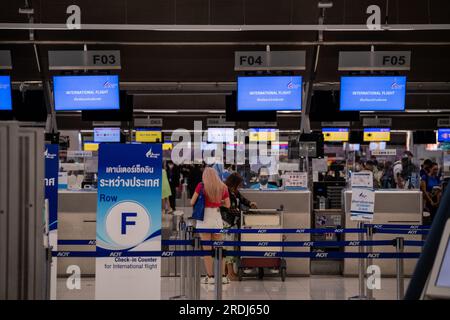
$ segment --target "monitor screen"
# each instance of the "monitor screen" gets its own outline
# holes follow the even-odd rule
[[[406,81],[406,76],[341,76],[340,99],[340,111],[402,111],[405,109]]]
[[[373,142],[384,141],[390,141],[390,129],[388,128],[365,128],[364,131],[364,141],[366,142],[370,142],[375,141]]]
[[[101,127],[103,128],[94,128],[94,142],[98,143],[105,142],[120,142],[120,128],[105,128]]]
[[[0,110],[5,111],[11,111],[12,109],[11,87],[10,77],[11,76],[0,76]]]
[[[250,129],[249,130],[249,141],[255,142],[262,141],[275,141],[276,139],[276,129],[270,128],[252,128]]]
[[[157,143],[161,143],[162,141],[162,133],[160,129],[142,128],[138,128],[136,129],[135,138],[136,142]]]
[[[436,285],[436,286],[450,288],[450,239],[449,239],[444,253],[442,261],[437,278]]]
[[[450,128],[446,128],[444,129],[438,129],[438,142],[450,142]]]
[[[237,111],[300,111],[302,104],[302,76],[261,76],[259,77],[238,77],[238,82],[237,86],[238,90],[237,107]]]
[[[385,150],[386,148],[386,142],[370,142],[369,146],[369,150],[372,151]]]
[[[232,128],[208,128],[207,135],[207,140],[208,142],[219,143],[227,143],[234,142],[234,129]]]
[[[347,128],[324,128],[323,127],[322,132],[324,136],[324,141],[327,142],[347,142],[349,139],[349,129]]]
[[[119,89],[119,79],[117,75],[93,76],[90,75],[86,76],[53,76],[53,82],[55,109],[57,111],[95,110],[117,110],[120,108]]]
[[[360,144],[356,144],[358,143],[354,144],[350,143],[349,146],[349,151],[360,151]]]

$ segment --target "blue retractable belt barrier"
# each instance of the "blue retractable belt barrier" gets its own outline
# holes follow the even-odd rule
[[[430,228],[430,226],[418,225],[410,225],[390,224],[365,224],[364,227],[372,227],[376,229],[381,229],[379,228],[388,229],[414,229],[429,230]]]
[[[325,228],[321,229],[194,229],[194,233],[206,233],[239,234],[295,234],[316,233],[320,234],[331,233],[366,233],[366,229],[352,228],[347,229],[339,228],[334,229],[330,228]]]
[[[391,234],[398,234],[417,235],[424,235],[428,234],[428,230],[408,229],[389,229],[379,228],[375,229],[374,228],[374,233]]]
[[[347,252],[282,252],[268,251],[264,252],[260,251],[224,251],[225,256],[255,257],[284,258],[302,258],[325,259],[348,259],[361,258],[384,259],[414,259],[419,258],[420,253],[381,253],[375,252],[369,253]],[[201,251],[143,251],[134,251],[122,252],[118,251],[104,252],[101,253],[92,251],[91,252],[69,251],[58,251],[52,252],[52,256],[61,258],[82,257],[162,257],[197,256],[208,256],[212,255],[212,251],[206,251]]]
[[[391,240],[356,241],[277,241],[201,241],[201,244],[205,246],[238,246],[271,247],[269,246],[278,247],[280,246],[285,247],[343,247],[347,246],[351,247],[366,246],[379,246],[394,245],[395,239]],[[58,245],[95,245],[95,240],[59,240]],[[162,245],[192,245],[194,241],[190,240],[162,240]],[[423,246],[425,241],[418,240],[404,240],[404,246]]]

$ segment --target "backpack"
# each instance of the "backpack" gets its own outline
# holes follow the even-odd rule
[[[202,182],[201,185],[200,191],[198,195],[198,197],[193,207],[193,211],[192,216],[193,219],[202,221],[204,220],[205,202],[204,186]]]

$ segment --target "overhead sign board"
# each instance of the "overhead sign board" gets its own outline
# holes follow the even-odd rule
[[[306,66],[306,55],[305,51],[248,51],[242,52],[235,52],[235,71],[273,70],[305,70]]]
[[[233,127],[237,124],[234,122],[227,121],[223,118],[207,118],[207,126],[210,127],[218,126],[219,127]]]
[[[0,50],[0,70],[11,70],[12,68],[11,52],[8,50]]]
[[[99,50],[89,51],[61,50],[59,51],[49,51],[48,55],[49,59],[49,70],[117,70],[121,69],[120,51],[116,50],[111,50],[101,51]]]
[[[338,71],[379,70],[389,70],[406,71],[410,70],[411,56],[411,51],[341,51],[339,54],[339,64]]]
[[[135,117],[134,122],[135,127],[162,127],[163,125],[163,119],[161,118],[136,118]]]

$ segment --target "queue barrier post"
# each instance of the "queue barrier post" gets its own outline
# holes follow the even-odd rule
[[[180,258],[180,286],[179,290],[180,294],[177,296],[171,297],[170,300],[181,300],[186,299],[188,298],[186,294],[187,270],[187,263],[186,261],[187,257],[183,255],[183,256],[178,257]],[[179,234],[178,236],[179,240],[187,240],[187,231],[186,224],[183,218],[184,217],[182,217],[179,223]],[[182,251],[187,251],[187,245],[183,244],[179,246],[179,250]]]
[[[200,270],[200,256],[195,256],[194,259],[194,269],[193,284],[194,296],[194,300],[200,300],[200,283],[201,279]],[[201,240],[199,236],[195,236],[194,241],[194,250],[196,251],[200,251],[201,249]]]
[[[189,256],[187,257],[186,258],[187,266],[187,270],[186,272],[187,276],[185,284],[186,286],[186,295],[189,300],[194,300],[193,275],[194,270],[193,265],[193,258],[195,257]],[[186,240],[190,240],[193,241],[193,238],[194,230],[193,226],[188,226],[187,229],[186,236]],[[188,245],[188,249],[193,250],[193,245],[191,244],[192,245]]]
[[[365,300],[367,299],[366,295],[365,274],[365,260],[362,258],[358,258],[358,281],[359,293],[357,296],[351,297],[350,296],[350,300]],[[358,251],[360,254],[365,253],[364,247],[362,246],[358,246]],[[364,237],[363,233],[358,233],[358,240],[360,241],[364,241]],[[360,221],[359,223],[358,221],[358,228],[363,230],[364,226],[364,222]]]
[[[397,300],[403,300],[404,296],[404,262],[403,258],[397,258],[396,261],[396,267],[397,289]],[[402,237],[398,237],[395,239],[396,251],[398,253],[403,253],[404,251],[404,238]]]
[[[215,300],[222,300],[222,262],[223,248],[221,247],[215,247],[214,250],[214,268],[215,290]]]
[[[372,225],[368,225],[367,227],[366,225],[366,240],[369,241],[373,241],[373,232],[374,230]],[[368,300],[373,300],[373,289],[369,288],[366,284],[367,295],[366,295]],[[367,258],[366,261],[366,271],[368,267],[372,265],[373,261],[373,259],[371,258]],[[366,252],[372,252],[373,247],[371,246],[373,245],[369,245],[367,246],[366,247]]]

